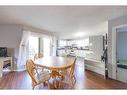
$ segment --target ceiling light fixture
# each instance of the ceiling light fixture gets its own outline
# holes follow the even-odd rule
[[[86,35],[86,33],[84,32],[78,32],[74,35],[77,37],[82,37]]]

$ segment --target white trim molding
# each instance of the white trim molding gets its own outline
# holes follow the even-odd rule
[[[112,28],[112,48],[111,46],[112,50],[112,61],[110,62],[112,62],[110,66],[111,66],[112,70],[112,78],[115,79],[116,79],[117,75],[116,71],[117,73],[117,61],[116,57],[117,57],[116,49],[116,45],[117,33],[117,29],[119,28],[126,27],[127,25],[127,24],[123,24],[125,25],[121,25],[113,27]]]

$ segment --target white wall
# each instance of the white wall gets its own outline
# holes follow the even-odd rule
[[[114,71],[116,67],[115,68],[115,63],[112,63],[112,58],[113,60],[112,55],[112,28],[118,26],[127,24],[127,16],[121,16],[121,17],[114,19],[108,21],[108,76],[111,78],[115,79],[114,72],[116,71]]]
[[[105,66],[104,62],[101,61],[101,57],[103,54],[103,35],[100,35],[96,36],[90,36],[89,38],[90,48],[88,49],[90,49],[89,53],[86,53],[85,60],[85,65],[86,69],[93,71],[100,74],[105,75]]]
[[[55,34],[57,35],[59,39],[81,39],[85,37],[93,36],[98,35],[102,35],[108,32],[108,21],[103,21],[105,22],[97,23],[96,25],[87,27],[87,30],[85,24],[83,27],[85,28],[81,29],[80,28],[73,31],[67,32],[60,32]],[[84,34],[85,35],[81,35],[81,37],[76,34],[79,32],[83,32]]]
[[[33,32],[33,36],[34,35],[40,36],[38,35],[43,36],[40,34],[47,35],[53,36],[54,35],[53,32],[45,30],[40,29],[33,27],[27,26],[23,26],[23,30],[29,31]]]
[[[7,47],[11,49],[14,49],[14,56],[17,57],[18,53],[19,45],[21,40],[22,34],[22,26],[20,25],[0,25],[0,47]]]
[[[89,48],[91,52],[91,53],[86,55],[86,57],[92,59],[96,60],[101,61],[101,57],[103,54],[103,35],[100,35],[96,36],[91,36],[89,37],[89,41],[90,45]]]
[[[32,27],[28,27],[27,25],[27,27],[22,25],[8,24],[0,24],[0,47],[8,47],[8,54],[9,56],[13,56],[17,62],[17,60],[19,51],[19,48],[22,36],[23,30],[31,31],[33,34],[34,35],[43,36],[39,34],[49,35],[52,36],[53,34],[52,32],[41,30],[37,28]],[[15,63],[16,65],[16,62]],[[15,68],[16,70],[16,67]]]
[[[20,25],[0,25],[0,47],[7,47],[8,49],[8,54],[9,56],[13,56],[15,60],[16,62],[17,60],[19,48],[20,43],[22,35],[22,26]],[[15,66],[14,68],[16,68]]]

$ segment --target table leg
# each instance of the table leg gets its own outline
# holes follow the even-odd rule
[[[13,62],[11,57],[10,61],[11,65],[11,71],[13,71]]]
[[[0,61],[0,77],[2,77],[3,73],[3,61]]]
[[[59,80],[55,79],[58,77],[56,76],[61,76],[62,78],[62,75],[58,72],[60,71],[52,71],[51,76],[54,80],[53,83],[53,84],[56,89],[59,88],[60,88],[60,84]]]

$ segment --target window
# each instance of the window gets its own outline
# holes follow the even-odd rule
[[[30,59],[34,59],[34,55],[39,52],[39,37],[30,36],[29,39],[29,57]]]

